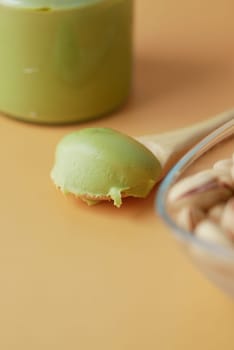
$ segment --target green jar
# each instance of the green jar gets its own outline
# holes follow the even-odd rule
[[[7,115],[27,121],[52,124],[68,123],[87,120],[105,115],[123,104],[129,94],[131,83],[132,57],[132,32],[133,0],[5,0],[0,0],[0,112]]]

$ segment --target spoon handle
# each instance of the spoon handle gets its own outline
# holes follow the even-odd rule
[[[161,164],[163,169],[162,178],[165,174],[181,156],[198,142],[204,137],[214,130],[227,122],[232,121],[234,122],[234,109],[226,111],[212,118],[185,128],[178,129],[161,134],[151,134],[143,136],[137,137],[137,140],[142,143],[146,147],[157,157]]]

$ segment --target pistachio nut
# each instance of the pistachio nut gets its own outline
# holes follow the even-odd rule
[[[194,230],[196,226],[201,220],[205,218],[205,213],[200,209],[196,207],[188,206],[181,208],[180,210],[175,213],[175,219],[178,225],[184,229],[191,232],[192,231]]]
[[[230,240],[225,234],[224,230],[219,225],[208,219],[205,219],[199,223],[195,229],[195,232],[196,236],[202,240],[209,242],[213,244],[220,245],[227,247],[232,247],[232,244]]]
[[[221,219],[221,226],[227,233],[230,238],[234,240],[234,197],[232,197],[226,204],[224,208],[223,213]]]
[[[229,159],[220,160],[216,162],[213,166],[213,170],[214,169],[221,172],[225,173],[230,174],[232,166],[233,166],[233,162],[232,158],[227,158]]]
[[[215,222],[215,223],[220,224],[222,217],[225,206],[225,202],[221,202],[210,208],[207,214],[208,214],[208,218]]]
[[[231,175],[233,183],[234,183],[234,162],[231,169]]]
[[[201,209],[208,209],[216,204],[221,201],[225,201],[230,198],[233,192],[232,183],[232,179],[230,174],[226,174],[220,173],[214,169],[210,169],[198,173],[194,175],[185,178],[181,180],[174,185],[169,192],[168,197],[168,203],[174,207],[177,208],[185,206],[195,206]]]

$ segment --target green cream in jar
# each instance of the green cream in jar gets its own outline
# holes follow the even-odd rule
[[[133,0],[0,0],[0,112],[27,121],[52,124],[67,123],[86,120],[102,116],[114,110],[123,104],[129,94],[131,83],[132,55],[132,16]]]

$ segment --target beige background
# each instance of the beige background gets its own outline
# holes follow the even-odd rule
[[[202,349],[207,350],[234,349],[234,306],[232,301],[213,286],[194,268],[178,249],[169,232],[154,212],[154,190],[147,200],[127,200],[122,208],[118,210],[107,204],[91,208],[66,198],[56,191],[49,178],[56,142],[67,132],[87,125],[113,127],[133,135],[137,135],[154,131],[158,132],[192,123],[231,107],[234,103],[234,2],[230,0],[217,1],[205,0],[137,0],[136,5],[135,28],[135,65],[133,94],[127,106],[111,117],[83,125],[53,128],[30,125],[4,118],[0,119],[0,328],[0,349],[5,350],[146,350],[188,350]]]

